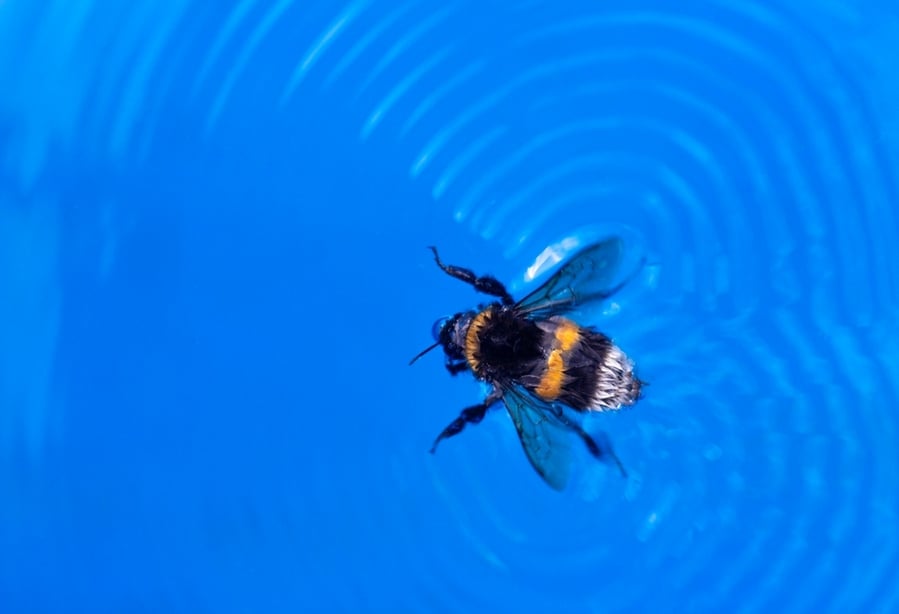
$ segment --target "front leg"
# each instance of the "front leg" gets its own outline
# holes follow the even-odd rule
[[[445,363],[445,367],[450,374],[454,376],[469,369],[468,361],[453,361],[447,360]]]
[[[432,246],[430,248],[434,254],[434,257],[437,264],[444,272],[453,277],[471,285],[478,291],[493,296],[499,297],[504,305],[511,305],[515,302],[502,283],[493,277],[487,275],[478,277],[473,271],[466,268],[450,265],[446,265],[441,261],[436,248]]]
[[[443,439],[454,436],[463,430],[467,423],[477,424],[482,420],[487,410],[494,404],[501,399],[501,394],[496,388],[482,403],[465,408],[456,419],[447,426],[438,436],[435,440],[430,451],[432,454],[435,453],[437,446]]]

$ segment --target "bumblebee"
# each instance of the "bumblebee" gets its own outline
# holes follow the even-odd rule
[[[439,345],[445,352],[445,367],[452,376],[467,371],[493,388],[483,402],[466,408],[437,436],[430,451],[434,453],[440,441],[459,434],[467,424],[479,424],[488,410],[502,401],[515,426],[526,455],[537,472],[553,489],[564,490],[570,474],[569,445],[573,435],[580,439],[593,457],[616,466],[625,478],[627,474],[604,433],[595,439],[582,428],[578,417],[587,413],[614,410],[633,405],[640,397],[644,383],[635,375],[633,362],[607,336],[590,326],[583,326],[564,316],[588,303],[610,298],[634,276],[613,284],[623,251],[623,241],[616,237],[588,246],[576,254],[543,284],[521,300],[515,301],[502,283],[490,275],[478,276],[469,269],[442,263],[436,248],[431,247],[437,266],[447,274],[473,286],[475,290],[498,299],[475,310],[461,312],[434,324],[435,343],[411,359],[410,365]]]

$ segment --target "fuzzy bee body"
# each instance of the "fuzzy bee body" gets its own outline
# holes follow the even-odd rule
[[[478,379],[493,385],[493,390],[484,402],[465,409],[435,440],[432,453],[442,439],[456,435],[468,424],[480,422],[489,407],[502,399],[512,418],[526,453],[537,472],[554,488],[563,489],[568,477],[568,434],[576,434],[583,440],[591,454],[601,460],[614,462],[624,475],[624,470],[605,437],[598,442],[581,428],[576,416],[588,412],[600,412],[632,405],[640,398],[643,382],[635,375],[633,362],[606,335],[592,327],[581,325],[563,315],[592,300],[608,298],[626,283],[611,284],[622,249],[620,240],[613,238],[583,249],[540,287],[516,303],[500,282],[489,276],[478,277],[467,269],[443,264],[433,247],[436,263],[448,274],[500,299],[479,309],[458,313],[441,324],[436,334],[436,343],[415,357],[412,362],[439,345],[444,348],[447,370],[454,375],[468,369]]]
[[[561,403],[577,411],[605,411],[633,404],[639,398],[641,381],[634,376],[632,361],[604,334],[560,316],[553,316],[545,320],[533,321],[516,314],[514,308],[492,305],[473,316],[465,334],[465,358],[473,373],[479,380],[494,381],[500,375],[505,375],[520,383],[530,392],[544,401]]]

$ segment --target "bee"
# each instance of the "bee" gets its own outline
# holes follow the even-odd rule
[[[434,453],[441,441],[459,434],[468,424],[479,424],[488,410],[502,401],[514,424],[524,450],[535,471],[553,488],[562,491],[568,482],[571,466],[569,458],[571,436],[579,438],[593,457],[616,466],[625,478],[627,474],[604,433],[595,438],[582,429],[579,417],[591,412],[615,410],[635,404],[640,397],[644,383],[634,374],[634,364],[610,338],[593,327],[580,325],[565,315],[591,302],[608,299],[624,286],[637,272],[617,284],[613,282],[624,250],[621,239],[613,237],[582,249],[538,288],[516,302],[502,283],[490,275],[478,276],[469,269],[442,263],[436,247],[430,247],[439,268],[445,273],[472,286],[476,291],[499,299],[472,310],[461,312],[435,323],[433,334],[436,342],[411,359],[410,365],[439,345],[445,352],[445,367],[452,376],[468,371],[492,388],[484,401],[466,408],[436,437],[430,452]]]

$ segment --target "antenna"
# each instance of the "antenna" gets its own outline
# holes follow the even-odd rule
[[[440,341],[438,341],[428,347],[415,356],[409,363],[410,366],[416,362],[417,360],[430,351],[440,345]]]

